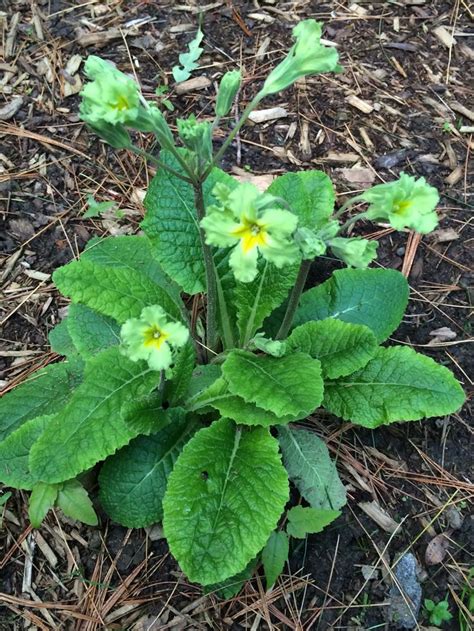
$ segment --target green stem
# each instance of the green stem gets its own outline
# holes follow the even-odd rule
[[[357,196],[349,199],[336,213],[334,213],[333,217],[334,219],[338,219],[347,209],[355,203],[356,203],[363,200],[362,196]]]
[[[268,262],[265,262],[265,266],[261,275],[260,276],[260,281],[251,312],[249,316],[244,336],[242,342],[242,347],[245,348],[248,344],[254,332],[254,326],[255,318],[260,299],[265,278],[268,266]]]
[[[193,183],[190,177],[186,176],[164,163],[156,157],[148,152],[132,144],[129,148],[135,153],[145,158],[149,161],[155,164],[159,167],[167,171],[176,177],[184,181],[189,183]]]
[[[215,156],[203,175],[203,179],[207,178],[213,167],[217,165],[227,149],[248,118],[249,115],[263,97],[259,92],[246,107],[241,117]]]
[[[216,275],[216,281],[218,302],[221,322],[224,347],[224,349],[230,349],[235,347],[234,337],[231,325],[226,302],[220,278],[215,267]]]
[[[359,220],[364,218],[366,217],[366,213],[359,213],[359,214],[352,217],[343,224],[339,229],[338,233],[341,233],[348,229],[350,226]]]
[[[280,340],[286,338],[290,329],[301,295],[303,291],[310,267],[312,261],[308,260],[303,260],[294,286],[291,292],[284,318],[275,339]]]
[[[203,230],[199,224],[199,233],[205,267],[207,294],[206,335],[206,342],[208,351],[215,351],[217,344],[217,330],[216,326],[217,316],[217,292],[216,273],[214,261],[211,249],[205,242],[205,235]],[[205,208],[202,181],[194,185],[194,193],[196,210],[199,223],[205,217]]]

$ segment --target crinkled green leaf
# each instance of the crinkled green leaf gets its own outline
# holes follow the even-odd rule
[[[244,399],[229,392],[227,382],[222,377],[213,383],[210,387],[194,400],[191,409],[199,412],[197,413],[205,413],[210,407],[219,411],[222,417],[230,418],[239,424],[271,426],[286,423],[295,419],[290,415],[279,417],[267,410],[260,408],[253,403],[246,402]]]
[[[133,362],[121,354],[117,347],[106,350],[88,362],[84,382],[76,391],[68,404],[54,418],[31,450],[30,467],[33,474],[43,481],[51,483],[60,482],[72,478],[113,453],[137,435],[133,427],[125,422],[119,413],[121,407],[125,402],[139,398],[151,392],[157,381],[157,373],[150,370],[146,364]]]
[[[295,282],[298,272],[298,266],[288,266],[283,272],[268,262],[261,266],[260,272],[254,281],[248,283],[236,282],[234,292],[234,303],[237,314],[237,321],[241,342],[246,343],[251,339],[256,331],[260,329],[264,320],[275,309],[284,302]]]
[[[287,514],[288,522],[287,527],[287,531],[289,535],[295,538],[305,538],[307,534],[315,534],[320,532],[328,525],[340,516],[341,512],[336,510],[318,509],[311,507],[294,506]]]
[[[177,353],[177,358],[172,370],[172,379],[166,382],[162,399],[170,405],[176,405],[182,402],[186,396],[192,377],[196,361],[196,353],[192,341],[188,341],[182,349]]]
[[[107,267],[99,265],[86,259],[72,262],[58,269],[53,275],[53,280],[60,291],[74,302],[82,303],[102,314],[114,318],[117,322],[122,323],[128,319],[139,316],[143,308],[150,305],[160,305],[167,313],[176,318],[180,317],[180,310],[176,303],[164,289],[158,285],[147,276],[135,270],[116,267]]]
[[[62,485],[59,489],[56,504],[63,512],[67,516],[90,526],[94,526],[98,525],[98,519],[88,494],[81,484],[76,480],[69,480]]]
[[[320,360],[323,374],[331,378],[335,378],[352,373],[367,364],[370,359],[374,356],[378,346],[375,336],[367,326],[347,323],[336,319],[327,318],[319,321],[308,322],[295,328],[286,342],[286,353],[291,354],[297,350],[308,354],[312,357]]]
[[[335,466],[330,458],[328,450],[324,442],[312,432],[292,427],[281,427],[278,431],[279,439],[284,463],[290,478],[306,501],[314,508],[321,509],[338,509],[346,504],[346,492],[340,480]]]
[[[188,401],[193,401],[209,388],[221,375],[221,370],[220,366],[213,364],[208,364],[204,365],[199,365],[194,369],[187,393],[187,397]]]
[[[400,324],[408,302],[409,287],[405,277],[399,272],[389,269],[345,269],[335,271],[329,280],[303,293],[293,323],[294,327],[312,320],[322,320],[326,318],[336,318],[343,321],[368,326],[374,333],[379,343],[384,341]]]
[[[148,526],[161,520],[163,515],[162,504],[168,477],[180,452],[195,430],[195,425],[183,414],[180,419],[175,418],[172,423],[150,436],[140,436],[105,461],[99,477],[101,503],[109,516],[123,526],[137,528]]]
[[[51,346],[51,350],[56,353],[63,356],[68,357],[77,353],[77,350],[70,335],[68,328],[68,319],[66,318],[49,331],[48,335],[48,339]]]
[[[3,440],[25,422],[38,416],[53,414],[63,407],[82,378],[82,366],[76,362],[61,362],[63,363],[52,364],[36,372],[19,386],[5,395],[0,400],[0,441]]]
[[[4,441],[0,443],[0,481],[4,484],[19,489],[31,490],[38,479],[31,474],[29,467],[29,454],[32,446],[41,435],[46,427],[53,417],[53,415],[47,415],[34,418],[24,423],[7,437]]]
[[[48,484],[41,482],[35,484],[30,497],[28,511],[31,524],[34,528],[39,528],[48,511],[54,506],[58,493],[59,485],[52,484]]]
[[[128,235],[99,239],[95,238],[90,240],[81,255],[81,260],[86,260],[105,267],[115,267],[120,269],[131,270],[144,274],[157,284],[164,288],[174,299],[179,299],[179,288],[164,272],[155,255],[154,249],[149,239],[145,236]]]
[[[166,273],[181,286],[186,293],[195,294],[205,290],[205,272],[199,230],[199,226],[195,208],[193,187],[175,176],[160,168],[151,182],[144,202],[147,212],[142,227],[150,239],[157,257]],[[232,188],[236,186],[236,181],[220,169],[214,168],[203,185],[205,207],[215,202],[211,192],[216,183],[220,182]],[[163,150],[160,155],[160,159],[171,168],[180,171],[181,167],[173,156]]]
[[[201,430],[188,442],[179,458],[169,479],[164,501],[164,529],[171,551],[190,580],[206,585],[217,583],[243,570],[249,562],[264,546],[275,527],[288,499],[288,480],[278,452],[278,443],[265,428],[239,429],[229,419],[223,419]]]
[[[223,375],[228,383],[230,392],[252,403],[279,416],[291,415],[295,418],[302,418],[312,412],[320,405],[323,395],[323,382],[321,376],[321,366],[319,361],[304,353],[294,353],[293,355],[280,358],[253,354],[245,351],[235,350],[230,353],[222,367]]]
[[[350,375],[326,384],[324,407],[332,413],[346,420],[371,428],[398,421],[408,421],[453,413],[461,407],[465,399],[464,392],[450,370],[438,364],[430,358],[417,353],[409,347],[394,346],[387,348],[379,348],[375,356],[365,367]]]
[[[289,554],[289,540],[287,534],[282,531],[274,531],[270,536],[264,549],[261,556],[265,574],[267,590],[273,586],[283,570]]]
[[[69,310],[69,314],[67,320],[68,331],[75,347],[80,354],[85,358],[90,358],[109,347],[116,345],[120,342],[120,328],[117,322],[111,318],[96,311],[82,304],[71,304]]]
[[[163,409],[161,396],[159,392],[155,391],[147,396],[132,401],[128,401],[121,407],[120,414],[124,421],[138,434],[150,435],[159,431],[175,419],[180,419],[184,413],[183,408],[173,408]]]
[[[310,170],[293,173],[287,173],[276,178],[268,188],[267,192],[286,200],[292,210],[299,218],[298,226],[313,229],[321,228],[333,213],[335,201],[335,194],[331,180],[324,172],[317,170]]]

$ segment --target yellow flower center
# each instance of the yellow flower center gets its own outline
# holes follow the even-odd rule
[[[255,247],[259,246],[260,247],[267,245],[267,233],[265,229],[266,227],[263,223],[257,220],[253,222],[244,216],[241,220],[241,224],[230,233],[240,239],[241,239],[243,252],[247,253]]]
[[[400,201],[395,201],[393,205],[393,209],[394,213],[400,215],[404,215],[409,209],[412,205],[412,201],[408,200],[402,200]]]
[[[144,331],[144,345],[147,347],[152,346],[157,349],[160,349],[161,346],[169,336],[168,334],[161,329],[156,325],[153,325]]]
[[[124,110],[129,109],[129,103],[126,97],[122,95],[120,95],[117,99],[113,105],[113,109],[115,109],[119,111],[123,111]]]

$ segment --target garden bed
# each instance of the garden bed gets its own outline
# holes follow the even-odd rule
[[[240,103],[246,105],[257,85],[287,48],[293,23],[310,16],[326,22],[325,38],[337,44],[345,73],[309,78],[259,108],[275,108],[264,122],[247,124],[223,165],[241,177],[268,184],[275,175],[297,169],[322,169],[335,180],[340,202],[368,185],[396,178],[401,170],[424,177],[442,192],[440,230],[424,238],[367,224],[364,236],[379,239],[379,264],[403,271],[412,289],[407,315],[392,340],[410,345],[451,368],[467,391],[472,384],[471,335],[468,319],[471,298],[469,244],[472,213],[472,91],[466,78],[472,74],[472,14],[464,2],[351,3],[299,2],[278,3],[210,2],[202,15],[206,47],[193,83],[178,95],[170,71],[198,27],[197,5],[143,2],[77,3],[47,0],[32,13],[28,2],[13,2],[4,15],[3,101],[0,105],[0,160],[2,276],[2,385],[5,393],[38,368],[59,359],[48,350],[47,332],[64,316],[66,302],[56,292],[49,275],[59,266],[76,257],[93,235],[136,233],[143,214],[142,199],[153,170],[135,155],[109,149],[86,130],[78,117],[79,57],[97,53],[129,72],[133,62],[146,96],[151,97],[158,83],[171,85],[166,96],[181,114],[211,115],[216,84],[224,70],[244,66]],[[326,440],[350,496],[342,517],[321,534],[308,537],[293,553],[291,563],[272,592],[266,595],[263,581],[256,575],[236,597],[225,601],[188,583],[168,552],[159,528],[131,531],[103,520],[98,530],[50,514],[39,534],[30,530],[24,494],[15,492],[4,507],[0,564],[0,629],[62,629],[271,628],[279,629],[370,628],[384,621],[390,571],[401,552],[413,552],[419,561],[424,598],[440,601],[447,595],[454,618],[442,628],[458,629],[457,606],[472,560],[472,524],[469,501],[473,491],[468,403],[462,411],[447,418],[389,426],[371,432],[318,414],[303,423]],[[122,214],[84,220],[88,196],[115,201]],[[308,286],[325,279],[340,264],[327,256],[313,265]],[[450,545],[433,560],[428,544],[440,533]]]

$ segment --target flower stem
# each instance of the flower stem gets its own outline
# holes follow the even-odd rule
[[[209,174],[213,167],[217,165],[227,149],[248,118],[249,115],[263,97],[259,92],[246,107],[241,117],[224,142],[219,150],[215,155],[211,163],[207,168],[202,177],[204,180]]]
[[[176,177],[189,183],[193,183],[190,177],[186,176],[170,167],[164,163],[152,154],[132,144],[129,148],[136,154],[141,156],[145,158],[149,161],[155,164],[159,167],[167,171]]]
[[[217,294],[216,271],[212,251],[205,241],[205,235],[203,230],[199,225],[199,232],[205,268],[207,293],[206,333],[206,346],[212,351],[216,351],[217,341],[217,330],[216,326],[217,316]],[[199,223],[205,216],[205,211],[203,189],[203,180],[198,183],[194,184],[194,191],[195,203],[198,220]]]
[[[340,234],[346,230],[353,224],[359,220],[364,218],[366,217],[366,213],[360,213],[356,215],[347,220],[339,229],[338,233]]]
[[[334,213],[333,218],[334,219],[336,219],[340,217],[349,207],[358,202],[363,200],[362,196],[358,195],[350,199],[338,209],[338,211]]]
[[[303,260],[301,264],[295,284],[291,292],[284,318],[275,339],[280,340],[286,338],[290,329],[301,295],[303,291],[310,267],[312,261],[308,260]]]

